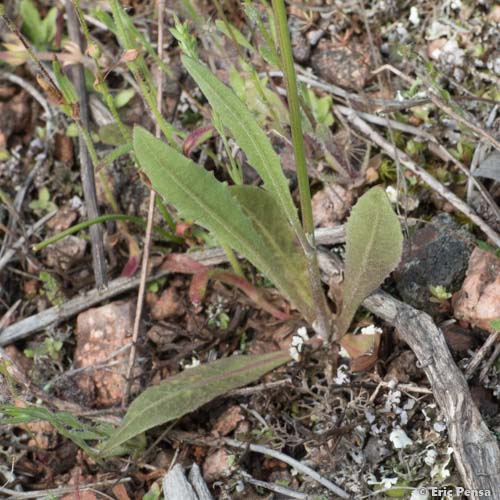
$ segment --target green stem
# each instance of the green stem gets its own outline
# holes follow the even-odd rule
[[[99,163],[104,166],[107,162],[113,161],[119,155],[129,152],[132,148],[131,144],[132,137],[128,129],[121,119],[112,96],[105,81],[104,76],[99,64],[99,57],[97,51],[92,51],[91,55],[95,64],[97,80],[97,89],[102,92],[107,105],[110,110],[124,140],[126,143],[125,147],[119,148]],[[74,6],[76,11],[88,46],[93,43],[80,5],[80,0],[71,0]],[[161,200],[157,199],[157,203],[164,218],[171,229],[175,231],[175,224],[167,210],[162,204]],[[142,41],[148,49],[148,53],[154,57],[158,58],[157,54],[146,40],[142,37]],[[164,72],[171,76],[168,68],[158,59],[156,62],[161,66]],[[114,201],[108,186],[104,182],[107,199],[110,194]],[[136,165],[140,168],[134,153],[132,151],[131,155]],[[117,206],[108,199],[111,203],[113,210],[117,211]],[[99,174],[100,180],[103,181],[101,174]]]
[[[141,67],[145,65],[142,54],[137,56],[137,61],[128,62],[127,65],[138,84],[147,106],[153,115],[163,134],[172,147],[179,149],[172,136],[177,132],[175,128],[165,120],[156,105],[156,92],[146,69],[143,71]],[[113,15],[116,25],[119,41],[126,50],[140,49],[135,42],[131,34],[125,25],[122,16],[122,8],[118,0],[113,0],[111,4]]]
[[[121,119],[118,112],[113,98],[109,91],[104,79],[104,76],[99,64],[99,57],[96,50],[92,50],[90,54],[94,62],[96,70],[97,82],[96,89],[103,93],[106,104],[112,115],[122,135],[125,142],[127,143],[131,142],[131,135]],[[88,48],[93,44],[87,24],[85,20],[83,12],[81,8],[79,0],[71,0],[76,11]]]
[[[312,294],[316,310],[316,318],[313,326],[324,342],[328,341],[331,335],[331,315],[328,309],[321,281],[314,238],[314,224],[312,210],[311,196],[307,168],[301,120],[300,104],[292,50],[287,20],[287,15],[284,0],[272,0],[273,9],[277,26],[280,51],[287,92],[290,116],[290,122],[298,182],[301,207],[303,228],[305,232],[305,239],[302,243],[307,261]]]
[[[112,220],[126,220],[143,227],[146,227],[146,222],[142,219],[138,217],[130,216],[123,214],[107,214],[75,225],[33,246],[33,250],[36,252],[52,244],[53,244],[67,236],[74,234],[91,226],[97,224]],[[154,226],[153,230],[168,241],[181,244],[185,241],[181,238],[173,235],[161,228]]]
[[[242,278],[246,279],[242,269],[238,260],[235,254],[231,248],[227,245],[224,243],[220,242],[221,246],[225,253],[232,268],[236,275],[237,275]]]
[[[287,21],[287,17],[285,5],[283,0],[273,0],[272,3],[277,23],[279,43],[281,51],[281,57],[285,79],[290,116],[290,122],[297,175],[299,188],[303,227],[312,244],[314,245],[314,228],[310,190],[305,153],[300,110],[300,103],[297,90],[297,83],[292,50]]]
[[[176,226],[175,221],[174,221],[172,216],[163,202],[160,198],[161,197],[156,197],[155,199],[155,203],[160,213],[171,230],[175,232],[176,228]]]

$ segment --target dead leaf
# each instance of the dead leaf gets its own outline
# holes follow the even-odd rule
[[[53,217],[47,222],[47,226],[55,232],[57,233],[65,230],[69,228],[78,217],[78,213],[66,205],[58,210],[54,217]]]
[[[378,358],[381,336],[378,332],[372,335],[364,334],[354,335],[350,334],[343,336],[340,342],[341,346],[347,351],[351,359],[351,370],[354,372],[364,371],[369,369],[374,366]]]

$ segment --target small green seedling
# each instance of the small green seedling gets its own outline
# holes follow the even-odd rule
[[[22,31],[33,44],[37,50],[47,50],[51,46],[56,34],[56,22],[58,11],[57,7],[52,7],[48,12],[46,16],[42,19],[38,9],[34,4],[32,0],[22,0],[20,4],[20,13],[23,19]]]
[[[41,187],[38,192],[38,197],[36,200],[32,200],[29,204],[29,208],[36,212],[38,214],[42,214],[50,212],[57,209],[57,206],[52,202],[49,190],[45,187]]]

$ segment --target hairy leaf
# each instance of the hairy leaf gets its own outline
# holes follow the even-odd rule
[[[101,441],[106,438],[109,434],[97,426],[90,426],[80,421],[73,415],[67,412],[62,412],[54,413],[43,407],[32,405],[26,405],[26,407],[21,407],[11,404],[0,405],[0,411],[2,415],[0,422],[6,425],[10,424],[14,425],[40,421],[44,421],[49,423],[63,436],[72,441],[90,456],[96,456],[87,442],[93,440]]]
[[[301,309],[307,320],[313,321],[315,316],[312,294],[308,274],[307,262],[302,248],[283,211],[274,197],[268,192],[254,186],[231,186],[229,191],[237,198],[245,213],[251,220],[256,230],[262,237],[273,258],[273,264],[275,268],[284,278],[294,292],[300,296],[300,302],[308,307],[308,311]]]
[[[377,187],[370,190],[359,199],[352,211],[346,226],[346,250],[344,279],[342,284],[343,296],[343,307],[337,321],[338,335],[343,335],[347,330],[357,309],[363,300],[378,287],[399,262],[401,257],[403,240],[399,222],[383,189]]]
[[[256,170],[264,182],[264,187],[276,197],[283,209],[288,220],[292,223],[294,228],[299,228],[298,215],[289,191],[288,184],[281,167],[279,156],[275,153],[269,140],[252,115],[233,91],[217,79],[206,66],[191,58],[185,56],[181,58],[187,70],[197,83],[215,111],[221,118],[224,124],[231,132],[238,144],[245,153],[249,162]]]
[[[101,449],[101,455],[108,456],[115,448],[137,435],[147,430],[175,419],[195,410],[206,403],[230,390],[243,386],[259,378],[271,370],[291,360],[287,351],[278,351],[261,355],[249,355],[233,356],[207,364],[188,369],[168,379],[159,385],[151,387],[144,391],[130,406],[122,424]]]
[[[230,194],[228,187],[215,179],[213,175],[196,164],[140,127],[135,127],[134,132],[134,148],[139,161],[155,190],[168,202],[174,205],[184,218],[192,219],[215,234],[218,239],[238,252],[247,259],[258,269],[310,320],[311,316],[310,311],[311,306],[310,293],[300,285],[301,281],[292,269],[285,272],[274,251],[256,230],[250,218],[246,216],[236,198]]]

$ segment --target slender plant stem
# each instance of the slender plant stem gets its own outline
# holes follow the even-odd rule
[[[157,104],[157,94],[146,71],[141,71],[144,61],[140,52],[137,57],[137,61],[131,61],[126,64],[128,66],[140,88],[146,104],[167,140],[172,147],[179,149],[172,136],[177,132],[173,126],[167,122],[161,114],[161,108]],[[118,0],[112,0],[111,5],[114,19],[120,41],[126,50],[136,50],[140,49],[130,35],[122,19],[122,8]]]
[[[227,245],[219,241],[219,242],[225,253],[229,262],[235,273],[237,275],[242,278],[246,279],[242,269],[238,260],[235,254],[231,248]]]
[[[87,47],[94,49],[89,51],[95,65],[97,81],[97,89],[103,93],[106,104],[110,110],[124,140],[128,143],[131,141],[131,135],[121,119],[118,112],[114,101],[105,82],[103,73],[100,67],[99,60],[99,52],[96,45],[92,42],[87,24],[85,20],[83,12],[81,8],[79,0],[71,0],[76,12],[85,38],[87,43]]]
[[[75,234],[95,224],[103,223],[107,221],[117,221],[124,220],[129,221],[140,226],[146,226],[146,222],[142,218],[121,214],[106,214],[93,219],[87,220],[81,223],[75,225],[33,246],[33,251],[37,252],[44,248],[57,242],[69,235]],[[165,239],[165,240],[181,244],[183,243],[183,239],[172,234],[159,227],[155,226],[152,230]]]
[[[305,232],[305,239],[302,243],[306,256],[311,287],[316,309],[316,319],[313,326],[324,342],[328,341],[331,335],[331,317],[327,305],[321,282],[314,237],[314,225],[310,190],[305,153],[300,110],[300,103],[297,88],[297,80],[295,72],[292,49],[287,21],[287,15],[284,0],[273,0],[272,4],[278,31],[279,44],[288,100],[292,138],[299,189],[303,228]]]
[[[150,248],[151,246],[156,194],[152,188],[150,194],[146,232],[142,260],[140,281],[135,314],[132,339],[132,346],[130,353],[128,367],[126,377],[126,385],[122,401],[122,407],[126,407],[130,395],[131,383],[131,379],[135,362],[140,325],[142,314],[147,281]],[[158,35],[157,44],[158,58],[161,60],[163,56],[163,28],[164,20],[165,0],[158,0],[157,4],[158,20]],[[158,77],[155,109],[161,116],[161,108],[163,92],[163,81],[162,74],[158,71],[157,77]],[[157,120],[155,134],[157,138],[161,137],[162,128],[160,120]],[[166,136],[170,143],[175,144],[172,136]]]
[[[163,217],[165,221],[171,230],[175,232],[176,228],[176,225],[172,217],[172,216],[163,202],[160,198],[156,198],[156,206]]]
[[[314,237],[314,224],[313,220],[311,198],[305,153],[301,120],[300,105],[297,89],[297,81],[295,71],[291,44],[289,35],[286,10],[285,5],[283,0],[273,0],[272,2],[278,28],[279,43],[287,93],[288,104],[290,112],[290,122],[298,182],[300,194],[300,198],[303,226],[308,238]],[[314,244],[313,238],[310,243]]]
[[[107,107],[109,108],[122,136],[126,143],[125,148],[127,153],[130,151],[132,138],[130,131],[122,121],[117,109],[113,98],[106,83],[105,78],[99,63],[99,55],[100,51],[91,39],[89,30],[80,5],[80,0],[71,0],[77,13],[88,47],[93,49],[89,51],[94,62],[96,70],[96,89],[103,94]],[[175,229],[175,225],[170,214],[164,206],[160,211],[171,229]],[[162,60],[158,58],[157,54],[153,51],[152,56],[155,56],[155,60],[164,72],[171,77],[171,73]],[[119,150],[114,152],[102,161],[101,160],[100,165],[104,165],[108,162],[113,161],[116,156],[123,153]],[[132,151],[131,155],[134,162],[140,170],[140,166],[134,153]],[[148,49],[148,53],[154,49],[143,39],[143,43],[147,44]]]

